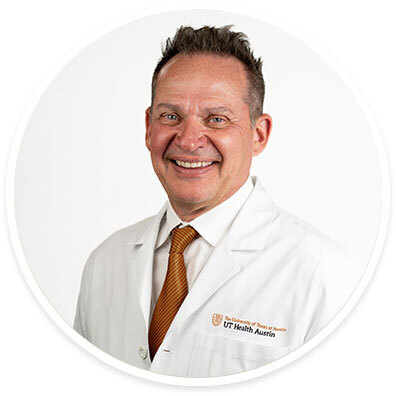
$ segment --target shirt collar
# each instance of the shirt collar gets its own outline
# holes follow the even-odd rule
[[[185,226],[190,225],[210,244],[215,247],[229,229],[236,216],[253,189],[253,183],[250,176],[242,187],[228,199],[207,212],[196,218],[189,223],[181,221],[168,200],[167,205],[166,212],[162,219],[155,248],[159,248],[165,242],[173,228],[179,225]],[[215,227],[213,225],[213,218],[216,218]]]

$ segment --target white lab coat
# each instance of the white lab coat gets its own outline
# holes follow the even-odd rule
[[[84,337],[105,352],[136,367],[174,376],[203,377],[227,375],[255,368],[273,361],[301,345],[322,329],[343,306],[352,293],[362,274],[362,269],[333,242],[308,225],[276,207],[260,183],[253,177],[254,189],[226,235],[216,247],[185,299],[153,361],[150,361],[147,336],[149,325],[152,279],[153,253],[161,218],[164,214],[166,204],[158,214],[113,234],[91,254],[84,269],[74,327]]]

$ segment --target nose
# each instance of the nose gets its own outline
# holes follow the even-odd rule
[[[175,137],[174,142],[181,150],[186,151],[193,151],[200,147],[204,147],[207,143],[207,139],[204,132],[204,127],[198,120],[190,119],[186,119],[180,127],[180,129]]]

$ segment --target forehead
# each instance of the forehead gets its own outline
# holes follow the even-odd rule
[[[220,99],[235,101],[245,101],[247,90],[247,74],[244,65],[237,59],[233,57],[208,54],[196,54],[190,55],[178,54],[162,67],[157,80],[155,98],[166,96],[178,96],[195,98]]]

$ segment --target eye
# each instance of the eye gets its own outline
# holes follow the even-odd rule
[[[225,122],[225,119],[220,117],[213,117],[209,119],[209,122],[215,122],[213,123],[218,124],[222,122]]]
[[[211,117],[209,120],[209,122],[213,123],[217,123],[217,124],[226,122],[226,120],[224,118],[220,117]]]
[[[229,124],[229,120],[227,117],[223,116],[217,116],[211,115],[213,116],[208,117],[207,122],[208,127],[215,128],[220,128],[227,127]]]
[[[171,113],[163,113],[165,114],[161,114],[161,118],[165,121],[170,121],[172,122],[180,120],[178,119],[180,118],[176,115]]]

